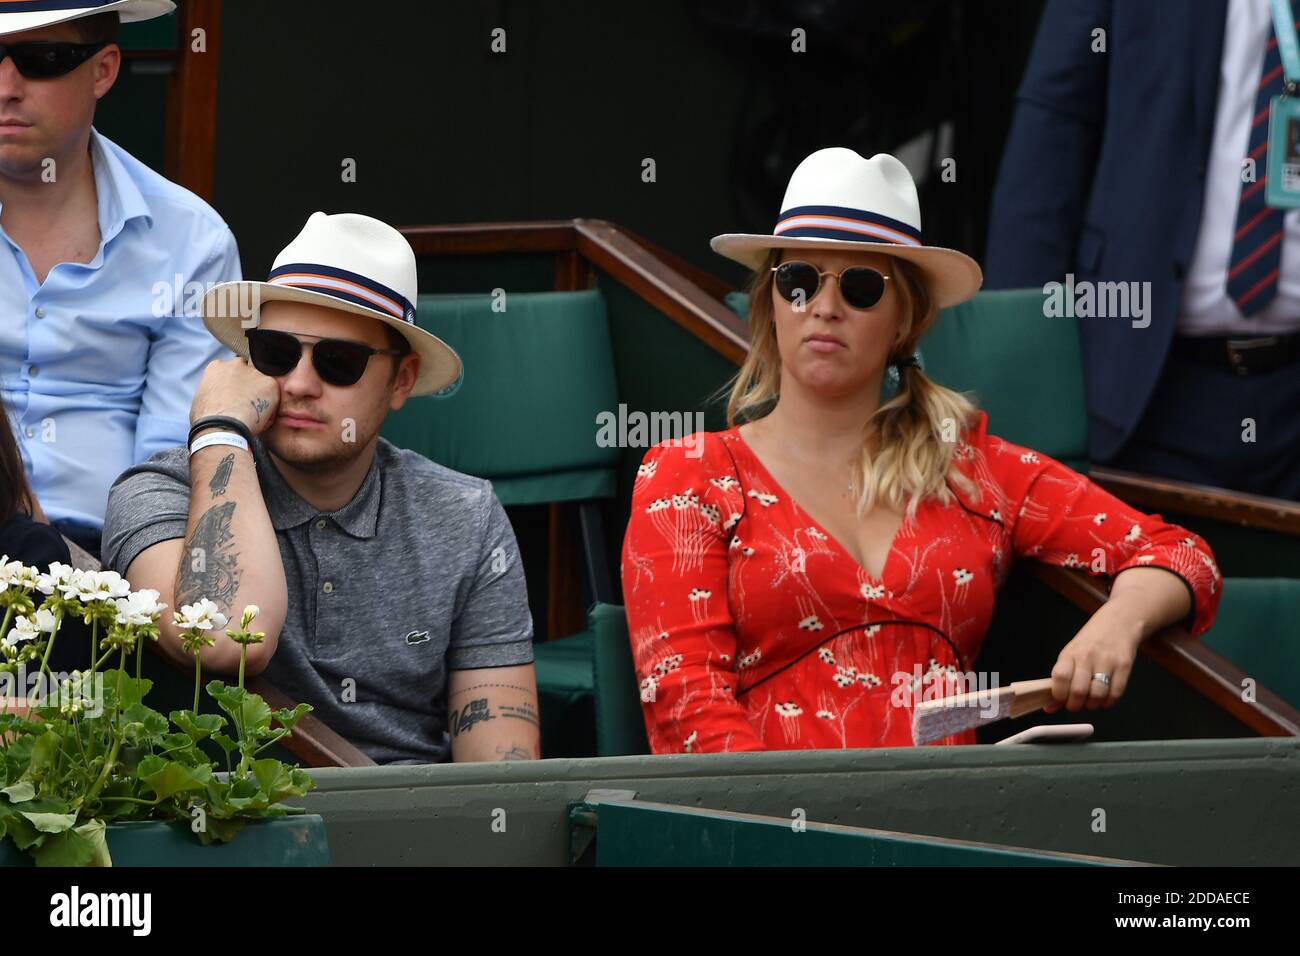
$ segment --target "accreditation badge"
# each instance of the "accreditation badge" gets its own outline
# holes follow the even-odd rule
[[[1300,96],[1282,94],[1270,100],[1269,129],[1266,165],[1266,204],[1279,208],[1300,208]]]

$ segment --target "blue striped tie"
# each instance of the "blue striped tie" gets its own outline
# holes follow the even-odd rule
[[[1262,310],[1276,296],[1281,257],[1281,248],[1284,229],[1284,210],[1267,206],[1265,199],[1269,101],[1284,90],[1284,73],[1275,36],[1268,44],[1259,82],[1248,142],[1248,155],[1263,172],[1256,175],[1256,182],[1242,182],[1233,243],[1229,260],[1227,291],[1243,315],[1250,316]]]

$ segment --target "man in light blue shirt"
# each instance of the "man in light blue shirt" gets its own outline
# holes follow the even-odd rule
[[[142,19],[175,9],[169,0],[50,0],[17,3],[22,12],[0,12],[0,390],[22,446],[29,480],[46,515],[64,534],[97,556],[108,489],[118,474],[163,449],[186,443],[191,398],[208,361],[229,356],[207,333],[197,312],[201,288],[241,278],[236,242],[223,220],[201,199],[151,170],[91,127],[96,103],[114,84],[122,57],[115,42],[119,19]]]

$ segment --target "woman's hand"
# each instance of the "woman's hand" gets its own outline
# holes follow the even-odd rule
[[[1138,648],[1144,636],[1141,628],[1121,606],[1106,602],[1089,620],[1070,642],[1063,648],[1051,673],[1054,703],[1044,707],[1044,713],[1053,713],[1063,705],[1071,712],[1111,707],[1125,691]],[[1110,679],[1109,685],[1093,679],[1094,674],[1107,674]]]
[[[1044,713],[1053,713],[1063,705],[1069,711],[1108,709],[1124,694],[1139,646],[1151,634],[1187,617],[1191,610],[1191,600],[1186,585],[1175,575],[1165,569],[1137,567],[1123,571],[1115,578],[1109,598],[1061,652],[1051,674],[1054,703],[1044,707]],[[1109,684],[1092,678],[1097,674],[1109,675]]]

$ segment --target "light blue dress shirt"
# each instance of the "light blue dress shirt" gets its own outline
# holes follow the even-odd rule
[[[190,403],[207,362],[231,356],[206,330],[199,315],[200,288],[242,278],[237,248],[231,230],[207,203],[162,176],[92,129],[91,156],[97,195],[101,246],[89,264],[60,263],[39,284],[24,252],[0,229],[0,389],[22,450],[29,482],[51,520],[69,519],[101,527],[109,488],[119,474],[158,451],[186,443]]]

